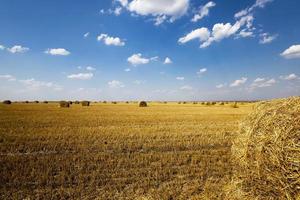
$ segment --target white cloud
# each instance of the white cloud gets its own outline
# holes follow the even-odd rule
[[[197,29],[192,31],[183,37],[179,38],[178,42],[183,44],[184,43],[188,42],[195,39],[199,39],[200,43],[201,42],[208,40],[208,39],[210,35],[210,31],[206,28],[199,28]]]
[[[214,7],[216,4],[213,2],[211,1],[209,2],[205,5],[200,7],[200,9],[197,14],[195,14],[191,21],[194,22],[196,22],[209,15],[209,12],[210,8]]]
[[[132,82],[135,83],[133,84],[140,85],[146,83],[146,81],[144,80],[136,80]]]
[[[93,77],[93,73],[80,73],[76,74],[72,74],[67,76],[67,78],[72,79],[84,80],[88,80],[92,78]]]
[[[173,63],[171,59],[168,57],[166,57],[164,61],[164,64],[172,64]]]
[[[270,87],[276,83],[276,80],[272,78],[272,79],[267,80],[264,78],[258,78],[254,80],[250,87],[251,90],[252,88],[252,90],[256,88]]]
[[[21,45],[16,45],[10,48],[7,48],[8,51],[12,53],[24,53],[30,50],[28,49],[30,48],[25,47],[22,47]]]
[[[14,81],[17,79],[13,76],[8,74],[4,75],[0,75],[0,79],[4,79],[8,81]]]
[[[70,52],[67,50],[63,48],[55,48],[53,49],[47,49],[44,53],[56,56],[65,56],[70,55]]]
[[[108,84],[110,88],[122,88],[126,86],[121,82],[117,80],[111,80],[113,81],[109,81]]]
[[[256,83],[260,82],[265,81],[265,78],[258,78],[260,77],[257,78],[252,82]]]
[[[111,46],[109,45],[120,46],[124,46],[125,44],[124,40],[123,42],[119,37],[113,37],[109,36],[106,34],[102,34],[98,36],[97,39],[99,41],[103,41],[106,45]]]
[[[219,84],[215,86],[217,87],[216,88],[220,89],[225,87],[225,84]]]
[[[293,45],[291,46],[283,52],[280,55],[285,58],[287,59],[300,58],[300,45]]]
[[[300,79],[296,74],[292,73],[292,74],[281,76],[280,75],[280,79],[285,80],[293,80]]]
[[[37,90],[45,88],[50,88],[54,90],[58,90],[57,91],[64,89],[62,87],[58,85],[51,82],[38,81],[33,78],[29,79],[21,80],[19,82],[23,84],[27,87],[27,89],[33,90]]]
[[[260,8],[264,8],[266,4],[271,2],[274,0],[256,0],[256,2],[250,7],[246,9],[244,9],[238,12],[234,15],[236,17],[234,18],[239,18],[243,16],[247,15],[251,12],[256,8],[258,7]]]
[[[136,53],[138,54],[134,54],[127,59],[128,62],[135,66],[143,64],[147,64],[151,61],[150,60],[149,58],[143,58],[141,53]]]
[[[211,31],[205,27],[191,31],[190,33],[183,37],[179,39],[179,43],[185,43],[190,41],[194,39],[199,39],[201,43],[200,48],[205,48],[209,46],[214,42],[219,42],[224,39],[235,35],[235,38],[246,37],[250,37],[254,36],[255,27],[253,27],[253,20],[254,22],[253,12],[255,8],[263,8],[267,3],[273,0],[257,0],[255,4],[254,4],[249,8],[241,11],[235,14],[236,21],[233,24],[229,23],[217,23],[212,27]],[[269,42],[275,39],[273,35],[269,37],[265,38],[264,42]],[[200,34],[200,30],[202,30],[201,32]]]
[[[155,17],[155,24],[158,25],[162,23],[166,20],[169,19],[170,22],[172,22],[179,18],[185,14],[186,14],[189,7],[189,0],[163,0],[165,1],[159,0],[133,0],[129,3],[126,1],[119,0],[122,6],[126,7],[129,11],[135,14],[145,16],[151,16]]]
[[[0,50],[4,50],[5,48],[5,46],[1,45],[0,46]]]
[[[183,85],[185,86],[180,87],[180,90],[188,90],[189,91],[194,89],[192,87],[188,85]]]
[[[91,34],[88,32],[84,34],[84,38],[86,38]]]
[[[184,77],[176,77],[176,79],[181,81],[185,79]]]
[[[121,14],[122,8],[123,7],[118,7],[113,10],[115,11],[113,11],[116,16],[119,16]]]
[[[237,87],[246,83],[247,79],[246,77],[242,77],[241,79],[235,80],[232,84],[231,82],[230,87]]]
[[[124,7],[128,5],[128,0],[115,0],[118,2]]]
[[[125,72],[130,72],[132,70],[129,68],[124,69]]]
[[[86,69],[86,70],[91,71],[95,71],[97,69],[91,66],[87,66]]]
[[[240,31],[238,35],[239,36],[244,38],[249,37],[253,37],[254,35],[255,34],[251,31],[249,31],[245,29],[244,29]]]
[[[203,68],[201,69],[196,73],[199,75],[201,75],[205,73],[206,71],[207,73],[207,68]]]
[[[260,33],[260,38],[259,43],[261,44],[265,44],[270,43],[277,38],[277,35],[271,35],[268,33],[262,33],[261,35]]]

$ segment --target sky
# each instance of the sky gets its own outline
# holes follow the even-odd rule
[[[113,100],[117,101],[126,100],[196,101],[215,100],[252,100],[278,98],[300,95],[300,0],[215,0],[211,1],[203,0],[53,0],[1,0],[0,8],[0,100]]]

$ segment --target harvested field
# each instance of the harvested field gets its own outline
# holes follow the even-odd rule
[[[137,198],[160,199],[220,199],[224,197],[223,187],[232,177],[232,164],[230,159],[232,139],[238,129],[238,122],[253,109],[251,104],[245,104],[234,110],[231,106],[211,106],[187,104],[179,105],[175,103],[159,104],[151,103],[147,108],[140,108],[135,104],[110,104],[94,103],[87,108],[74,104],[68,109],[60,109],[56,103],[42,104],[14,104],[10,106],[0,105],[0,163],[1,199],[8,199],[38,198],[49,199],[76,198],[83,199],[133,199]]]

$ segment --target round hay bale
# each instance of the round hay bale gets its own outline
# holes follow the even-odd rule
[[[80,104],[80,102],[79,101],[75,101],[74,104]]]
[[[145,101],[140,101],[139,103],[139,107],[147,107],[147,102]]]
[[[73,103],[72,101],[68,101],[68,102],[71,106]]]
[[[8,105],[12,103],[10,100],[5,100],[4,99],[3,104],[7,104]]]
[[[238,104],[237,103],[236,101],[235,103],[230,106],[233,108],[239,108]]]
[[[115,101],[113,101],[112,104],[117,104],[117,102]]]
[[[90,102],[88,101],[82,101],[81,104],[83,106],[90,106]]]
[[[224,102],[221,102],[220,105],[224,105]]]
[[[286,99],[276,100],[268,102],[262,102],[257,105],[254,110],[241,124],[239,133],[234,141],[232,148],[232,152],[234,167],[234,174],[232,182],[225,188],[227,199],[284,199],[295,200],[300,198],[300,97],[294,97]]]
[[[63,108],[69,108],[70,106],[69,102],[65,101],[60,101],[59,104],[60,107]]]
[[[47,104],[48,104],[48,101],[45,101],[42,103]]]

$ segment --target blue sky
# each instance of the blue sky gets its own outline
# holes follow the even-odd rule
[[[24,100],[45,99],[51,100],[70,99],[108,100],[245,100],[275,98],[300,95],[300,2],[296,0],[233,0],[229,1],[217,0],[93,0],[88,1],[56,0],[47,1],[29,0],[2,0],[0,8],[0,99]]]

